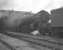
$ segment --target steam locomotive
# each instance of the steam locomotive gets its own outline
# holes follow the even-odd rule
[[[40,32],[41,35],[46,35],[48,33],[48,35],[53,37],[59,37],[59,38],[63,38],[63,22],[62,22],[63,21],[63,8],[53,9],[53,10],[51,10],[51,14],[49,14],[48,12],[45,11],[45,10],[43,10],[34,15],[34,18],[26,22],[25,22],[26,24],[23,25],[27,25],[27,29],[24,30],[27,30],[27,31],[24,31],[25,32],[29,33],[35,30],[38,30]],[[48,22],[51,19],[52,22],[50,23]],[[22,26],[20,25],[20,29]],[[23,31],[22,29],[20,31]],[[23,29],[24,29],[24,26]],[[30,22],[28,23],[28,22]],[[29,23],[31,23],[29,24]],[[31,29],[31,28],[33,28]],[[29,31],[29,30],[31,30]],[[27,19],[28,20],[28,19]],[[31,21],[31,22],[30,21]],[[28,28],[29,28],[29,29]],[[27,29],[28,29],[28,30]],[[28,32],[27,31],[28,31]]]
[[[63,21],[62,23],[63,19],[63,8],[61,8],[57,9],[51,10],[51,14],[50,15],[47,11],[43,10],[35,14],[28,18],[25,18],[18,26],[12,27],[7,28],[4,24],[4,21],[3,23],[1,18],[0,26],[1,24],[0,28],[0,32],[3,32],[8,30],[12,32],[17,32],[24,33],[28,33],[28,34],[36,30],[38,30],[41,36],[42,35],[47,35],[48,33],[48,36],[56,37],[60,37],[63,38]],[[49,23],[49,20],[53,21]],[[3,27],[4,25],[4,29]],[[4,19],[3,18],[3,20],[4,20]],[[2,30],[2,28],[3,28],[3,29]],[[5,31],[2,31],[3,30]]]
[[[51,24],[53,35],[54,36],[63,38],[63,7],[57,9],[55,9],[51,11],[51,17],[52,23]]]

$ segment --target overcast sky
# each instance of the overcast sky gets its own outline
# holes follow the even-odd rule
[[[8,10],[6,9],[10,10],[8,9],[13,10],[11,9],[22,11],[31,11],[35,13],[36,13],[41,10],[44,9],[48,11],[48,12],[52,9],[58,8],[63,6],[63,2],[62,4],[63,0],[0,0],[0,9],[4,9]]]

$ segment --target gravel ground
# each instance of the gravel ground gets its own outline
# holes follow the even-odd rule
[[[9,48],[1,42],[0,43],[0,50],[12,50]]]
[[[0,39],[5,42],[10,46],[16,50],[52,50],[44,47],[41,47],[37,45],[31,44],[29,42],[25,42],[25,41],[14,38],[4,35],[0,34]],[[9,50],[11,49],[7,49],[9,48],[7,47],[1,43],[0,44],[0,50]]]

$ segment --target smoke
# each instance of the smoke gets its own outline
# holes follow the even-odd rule
[[[32,9],[32,0],[0,0],[0,9],[10,10],[14,9],[12,10],[24,11],[31,11]]]
[[[53,9],[57,9],[61,7],[63,7],[63,2],[62,4],[63,0],[51,0],[48,4],[44,9],[50,13],[51,10]]]
[[[0,0],[0,9],[12,10],[12,9],[20,11],[33,11],[31,12],[36,13],[43,9],[47,10],[48,11],[52,10],[50,9],[55,9],[63,6],[63,2],[62,4],[63,0]]]
[[[31,11],[35,13],[36,13],[41,10],[44,9],[49,12],[50,12],[50,10],[58,8],[62,6],[63,6],[63,2],[62,4],[63,0],[0,0],[0,9],[10,10],[14,9],[12,10],[25,11]],[[18,15],[17,17],[15,16],[11,17],[9,21],[11,21],[12,24],[14,20],[17,19],[19,20],[20,14],[18,18]],[[22,15],[21,17],[23,17]]]
[[[0,9],[4,9],[7,8],[8,10],[8,7],[11,7],[11,4],[10,4],[12,0],[0,0]]]
[[[0,9],[6,5],[7,5],[7,0],[0,0]]]

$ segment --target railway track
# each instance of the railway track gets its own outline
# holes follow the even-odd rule
[[[7,50],[15,50],[15,48],[14,48],[10,45],[4,41],[0,39],[0,43],[2,43],[2,45],[4,45],[5,46]],[[5,48],[3,46],[2,47]],[[4,50],[4,49],[3,48],[3,50]]]
[[[37,45],[41,47],[39,48],[44,47],[54,50],[63,50],[63,43],[61,42],[59,42],[55,40],[50,37],[42,36],[38,36],[27,34],[20,33],[10,32],[5,32],[7,33],[2,33],[8,36],[22,40],[29,42],[36,45],[37,47]]]

